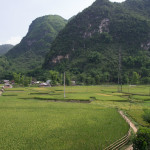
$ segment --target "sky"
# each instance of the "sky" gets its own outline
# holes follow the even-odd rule
[[[0,20],[1,18],[0,27],[0,45],[5,44],[11,44],[15,45],[19,43],[23,37],[27,34],[29,26],[32,22],[35,19],[42,16],[47,15],[59,15],[66,19],[68,19],[73,16],[80,12],[84,9],[91,5],[95,0],[0,0]],[[109,1],[116,2],[121,2],[125,0],[111,0]]]

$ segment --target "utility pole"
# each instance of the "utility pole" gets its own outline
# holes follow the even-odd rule
[[[64,74],[64,99],[66,97],[65,94],[65,71]]]
[[[119,58],[118,63],[118,92],[122,92],[122,78],[121,67],[122,69],[121,62],[122,56],[121,52],[121,48],[119,48],[119,56],[118,60]]]

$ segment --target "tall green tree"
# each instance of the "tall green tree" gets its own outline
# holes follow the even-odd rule
[[[57,85],[59,83],[60,79],[59,72],[51,70],[49,72],[49,78],[51,81],[52,86],[53,85]]]
[[[22,73],[13,73],[13,80],[14,80],[16,84],[20,85],[27,86],[31,83],[32,79],[32,77],[28,77],[23,75],[20,74]]]
[[[131,83],[134,84],[138,84],[139,82],[140,76],[137,72],[133,72],[132,77]]]

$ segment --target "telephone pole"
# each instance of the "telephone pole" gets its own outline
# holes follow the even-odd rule
[[[119,48],[119,52],[118,65],[118,92],[122,92],[122,67],[121,63],[122,61],[122,57],[121,48]]]
[[[64,74],[64,99],[66,97],[65,94],[65,71]]]

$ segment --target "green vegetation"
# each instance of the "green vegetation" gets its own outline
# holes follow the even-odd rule
[[[46,54],[49,50],[51,45],[51,43],[57,35],[60,30],[64,27],[67,22],[66,20],[59,16],[55,15],[48,15],[46,16],[40,17],[34,20],[30,26],[29,28],[29,32],[27,34],[18,45],[17,45],[6,54],[6,56],[8,60],[11,64],[10,71],[24,72],[25,74],[27,71],[34,70],[35,68],[39,68],[41,67],[44,60]]]
[[[64,87],[60,86],[44,88],[40,87],[33,87],[5,89],[5,91],[0,98],[0,119],[4,120],[0,124],[0,149],[52,149],[56,149],[73,150],[81,149],[85,150],[92,149],[103,149],[126,134],[129,128],[121,116],[117,113],[117,109],[122,109],[133,119],[140,125],[150,128],[150,124],[142,116],[150,111],[150,100],[143,100],[146,94],[148,98],[149,90],[149,86],[142,85],[138,86],[128,86],[122,86],[122,93],[118,93],[118,86],[114,85],[104,85],[102,86],[66,86],[66,98],[63,97],[64,93]],[[92,103],[74,103],[81,100],[82,101],[90,100],[92,98]],[[61,100],[61,103],[52,102],[49,100]],[[67,103],[62,102],[68,100],[75,100],[75,101]],[[139,95],[142,100],[134,98]]]
[[[9,74],[10,63],[8,61],[6,57],[2,56],[0,56],[0,79],[4,79],[6,77],[7,78],[11,78]]]
[[[96,0],[92,5],[77,15],[71,18],[68,22],[60,16],[50,15],[35,19],[30,26],[28,34],[22,39],[21,43],[16,46],[6,54],[7,60],[6,58],[0,58],[0,60],[6,59],[6,64],[9,63],[9,67],[5,70],[2,63],[0,70],[3,70],[0,79],[12,79],[12,72],[22,73],[26,76],[31,76],[37,79],[45,81],[49,74],[49,70],[51,70],[59,72],[59,77],[66,70],[68,75],[68,80],[67,84],[70,85],[69,81],[72,80],[81,85],[99,85],[105,83],[118,83],[118,68],[119,56],[121,56],[121,73],[120,82],[123,84],[150,84],[150,48],[149,44],[150,34],[150,21],[149,10],[150,2],[147,0],[128,0],[122,3],[113,3],[108,0]],[[54,85],[60,82],[60,81],[53,82]]]
[[[149,10],[150,2],[147,0],[128,0],[123,3],[113,3],[106,0],[96,0],[93,5],[83,11],[76,16],[71,19],[65,27],[58,35],[52,44],[51,48],[48,55],[47,54],[43,68],[56,70],[60,72],[67,70],[72,74],[73,78],[80,83],[83,83],[87,85],[97,85],[101,83],[108,83],[113,82],[117,83],[118,67],[118,60],[120,54],[121,56],[122,60],[122,75],[121,82],[124,84],[128,83],[133,84],[140,84],[138,83],[146,84],[150,84],[150,48],[149,44],[150,22]]]
[[[37,69],[33,71],[27,73],[28,76],[32,76],[32,77],[37,79],[39,81],[45,81],[49,80],[51,81],[51,85],[55,86],[56,85],[62,85],[64,81],[64,73],[60,73],[56,71],[52,70],[45,70],[41,69]],[[69,72],[65,72],[65,75],[66,85],[70,85],[71,83],[71,74]]]
[[[137,133],[137,138],[136,136],[133,142],[133,145],[134,149],[139,150],[149,150],[150,148],[150,139],[149,141],[150,137],[150,129],[146,128],[140,128]]]
[[[15,85],[19,85],[22,86],[20,85],[27,86],[30,84],[31,84],[32,78],[30,77],[25,76],[20,74],[19,72],[19,74],[15,73],[13,73],[13,77],[15,84]]]
[[[0,55],[2,55],[6,54],[9,50],[13,48],[14,46],[10,44],[3,44],[5,45],[0,45]]]
[[[127,124],[119,114],[115,108],[102,107],[99,105],[92,104],[64,103],[56,103],[31,99],[27,100],[19,99],[24,96],[35,94],[37,96],[43,95],[47,93],[53,93],[57,95],[62,94],[62,87],[44,88],[29,88],[18,88],[6,89],[3,94],[4,96],[0,97],[0,119],[3,120],[0,124],[0,149],[6,150],[9,149],[53,149],[72,150],[76,150],[80,149],[84,150],[93,149],[91,150],[104,149],[108,145],[112,143],[126,134],[129,128]],[[88,88],[89,92],[95,91],[96,88],[92,87],[83,87],[83,91],[81,87],[72,87],[71,86],[72,90],[67,86],[67,94],[72,91],[72,93],[78,98],[82,97],[83,92]],[[15,96],[9,96],[13,94]]]
[[[145,114],[144,113],[143,118],[146,122],[150,123],[150,110],[144,110]]]
[[[90,149],[95,150],[104,148],[126,134],[129,128],[127,124],[116,111],[120,108],[140,126],[150,127],[150,65],[150,8],[150,0],[127,0],[122,3],[113,3],[106,0],[96,0],[91,6],[69,20],[68,25],[66,20],[59,16],[46,16],[38,18],[30,25],[28,34],[22,39],[21,43],[17,45],[4,56],[0,56],[0,79],[14,79],[16,84],[23,87],[19,88],[5,89],[0,98],[0,133],[0,149],[57,149],[67,150]],[[143,128],[139,130],[134,142],[134,147],[145,150],[149,148],[149,129]],[[51,80],[51,84],[56,87],[43,88],[39,87],[27,87],[31,81],[31,77],[36,80],[44,81]],[[97,85],[95,86],[66,86],[65,91],[66,96],[64,99],[64,87],[55,85],[63,85],[63,72],[66,72],[66,85],[70,85],[71,80],[75,81],[77,85]],[[106,85],[96,86],[105,83],[118,83],[118,75],[120,76],[120,83],[124,84],[120,94],[120,87],[113,85]],[[118,65],[121,65],[121,71],[119,75],[118,70]],[[146,85],[137,85],[139,84],[148,84]],[[57,101],[57,103],[52,102]]]
[[[101,90],[105,88],[108,89],[110,89],[117,92],[117,88],[115,86],[108,88],[109,87],[97,86],[90,87],[86,86],[68,86],[65,88],[66,90],[66,97],[64,98],[64,87],[62,86],[58,87],[40,88],[42,87],[36,88],[26,88],[24,92],[24,89],[22,92],[22,88],[14,88],[5,90],[8,91],[5,93],[4,91],[3,96],[7,96],[12,95],[17,93],[18,98],[23,99],[29,99],[48,100],[80,100],[84,101],[91,100],[112,101],[128,101],[128,99],[127,99],[118,93],[113,93],[109,91],[109,93],[106,91]],[[20,93],[17,91],[21,91]]]

